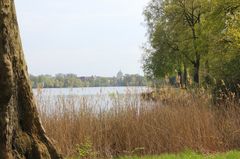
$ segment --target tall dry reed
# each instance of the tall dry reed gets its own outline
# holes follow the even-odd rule
[[[73,96],[44,97],[40,95],[37,96],[40,113],[42,121],[48,135],[53,138],[57,146],[65,156],[74,156],[77,152],[76,146],[88,142],[92,144],[92,151],[97,156],[103,156],[108,157],[120,155],[143,154],[158,154],[168,152],[177,152],[189,149],[206,153],[240,148],[240,108],[236,105],[230,104],[221,108],[212,105],[211,97],[207,91],[188,91],[177,89],[167,88],[162,90],[156,97],[157,101],[142,101],[135,93],[127,92],[124,96],[116,94],[112,95],[111,102],[105,103],[106,107],[101,106],[102,95],[97,100],[85,97]]]

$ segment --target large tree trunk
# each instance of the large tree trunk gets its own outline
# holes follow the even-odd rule
[[[15,8],[13,0],[0,0],[0,159],[58,159],[63,158],[58,153],[46,135],[40,121],[29,80],[29,76],[27,72],[27,67],[24,59],[16,16]]]

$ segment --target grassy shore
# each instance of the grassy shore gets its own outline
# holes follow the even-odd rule
[[[143,101],[133,92],[129,91],[123,96],[116,94],[111,94],[111,102],[107,103],[103,108],[101,102],[102,96],[94,99],[76,96],[68,96],[48,97],[44,97],[40,94],[37,96],[41,119],[48,135],[54,142],[65,157],[78,156],[82,158],[97,159],[102,157],[107,158],[111,158],[117,156],[151,155],[169,153],[180,153],[187,149],[204,154],[210,154],[218,152],[224,152],[240,148],[240,106],[230,101],[226,105],[216,106],[213,105],[211,96],[207,91],[201,90],[194,91],[178,90],[171,88],[164,88],[156,96],[154,101]]]
[[[114,158],[117,159],[239,159],[240,157],[240,152],[238,151],[232,151],[225,153],[223,153],[203,155],[189,151],[187,152],[186,152],[178,154],[165,154],[158,156],[146,156],[142,157],[134,156],[124,157]],[[82,159],[78,157],[74,158],[66,158],[69,159]]]
[[[138,157],[123,157],[119,159],[239,159],[240,157],[240,152],[235,151],[231,151],[231,152],[219,154],[211,155],[202,155],[195,153],[191,152],[187,152],[176,155],[172,154],[173,155],[168,154],[159,156],[154,156]]]

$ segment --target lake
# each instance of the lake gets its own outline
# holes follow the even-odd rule
[[[50,95],[54,96],[65,95],[70,95],[87,96],[103,95],[118,94],[125,94],[129,92],[131,92],[135,94],[140,94],[140,93],[145,91],[149,89],[146,87],[83,87],[81,88],[45,88],[40,90],[34,89],[33,90],[35,95],[38,95],[36,94],[40,93],[44,95]]]
[[[46,109],[43,111],[50,113],[62,108],[66,109],[69,107],[73,107],[77,109],[85,106],[89,108],[100,109],[106,109],[118,106],[125,106],[132,105],[139,106],[141,101],[140,98],[140,93],[148,91],[149,88],[145,87],[85,87],[83,88],[48,88],[39,90],[35,88],[33,91],[36,97],[38,104],[39,109]]]

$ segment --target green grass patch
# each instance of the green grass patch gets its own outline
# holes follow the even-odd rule
[[[186,152],[175,155],[173,154],[167,154],[159,156],[153,156],[137,157],[122,157],[118,159],[240,159],[240,152],[236,151],[232,151],[227,153],[223,153],[208,155],[203,155],[196,153],[192,152],[188,151],[190,152]]]

